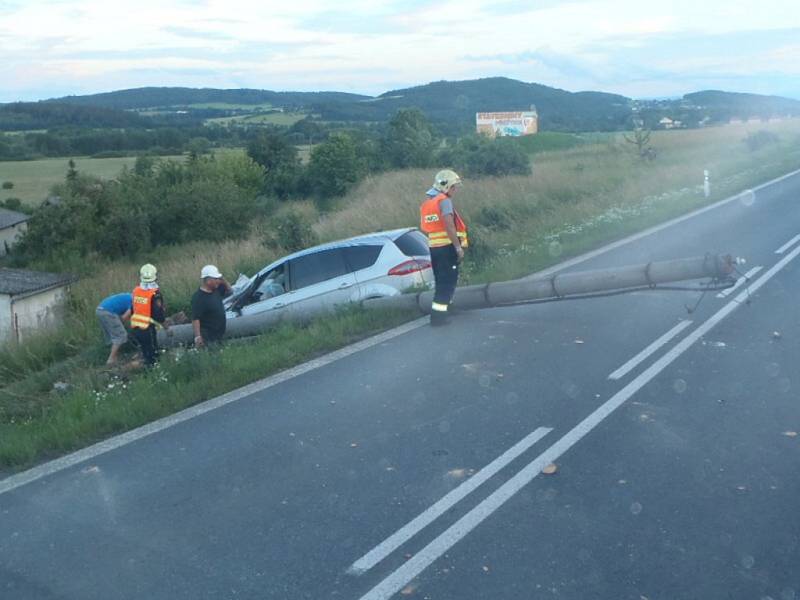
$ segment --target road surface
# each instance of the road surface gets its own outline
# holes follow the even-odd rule
[[[42,600],[177,599],[539,599],[800,599],[800,377],[796,368],[800,360],[800,175],[793,175],[667,227],[562,266],[574,271],[721,252],[746,257],[749,279],[725,294],[699,294],[654,290],[613,297],[493,309],[460,314],[449,328],[432,329],[420,321],[233,396],[189,418],[164,421],[159,432],[134,434],[77,457],[0,481],[0,598]],[[540,473],[552,462],[556,473]]]

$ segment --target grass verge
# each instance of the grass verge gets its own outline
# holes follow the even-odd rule
[[[347,308],[331,318],[314,322],[307,326],[286,324],[266,334],[239,344],[231,344],[214,351],[179,350],[165,353],[157,367],[143,374],[130,378],[89,366],[80,360],[63,368],[72,373],[81,362],[81,377],[71,380],[71,389],[63,393],[48,391],[53,401],[41,406],[39,415],[23,411],[15,417],[7,414],[0,425],[0,467],[24,467],[38,460],[87,446],[115,433],[132,429],[252,382],[273,373],[407,321],[418,315],[402,311],[361,311]],[[34,382],[17,382],[17,389]]]

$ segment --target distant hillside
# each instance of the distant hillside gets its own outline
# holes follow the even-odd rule
[[[598,92],[582,92],[574,93],[538,84],[499,77],[462,81],[441,81],[415,87],[390,91],[374,99],[355,102],[315,105],[315,111],[320,112],[324,120],[385,121],[399,108],[417,107],[424,111],[433,122],[440,124],[455,124],[465,127],[474,127],[475,112],[492,111],[526,110],[534,104],[540,114],[540,129],[575,131],[618,129],[624,127],[630,115],[630,99],[623,96]]]
[[[14,131],[44,129],[67,126],[101,128],[145,127],[148,123],[136,114],[120,110],[89,105],[85,106],[76,106],[64,103],[21,102],[0,105],[0,131]]]
[[[800,101],[777,96],[770,96],[746,93],[736,93],[713,90],[708,90],[684,95],[684,100],[697,107],[718,110],[725,110],[740,118],[770,116],[800,115]]]
[[[261,105],[268,104],[278,107],[301,107],[320,102],[358,101],[370,97],[361,95],[338,92],[278,92],[266,90],[246,89],[228,89],[165,87],[147,87],[81,96],[69,96],[51,100],[51,102],[99,106],[121,109],[137,109],[167,107],[187,107],[194,104],[211,104],[218,103],[236,105]]]
[[[149,87],[82,96],[73,96],[36,103],[22,103],[0,106],[0,130],[47,128],[67,124],[81,124],[88,127],[142,127],[155,126],[194,127],[212,123],[249,127],[269,124],[285,126],[310,113],[319,116],[322,121],[345,123],[385,123],[401,108],[418,107],[445,134],[460,134],[474,129],[475,112],[525,110],[534,104],[538,110],[540,130],[573,132],[586,131],[610,131],[630,128],[633,109],[650,127],[657,128],[664,117],[678,121],[683,128],[742,119],[800,115],[800,101],[780,97],[713,91],[703,91],[676,98],[634,100],[620,95],[588,91],[575,93],[534,83],[529,83],[502,77],[464,81],[439,81],[413,87],[389,91],[377,97],[338,92],[281,92],[252,89],[226,89],[167,87]]]

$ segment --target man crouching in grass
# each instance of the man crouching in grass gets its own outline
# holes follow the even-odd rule
[[[191,301],[192,323],[194,334],[194,343],[196,347],[206,347],[221,342],[226,330],[226,319],[223,299],[232,293],[231,287],[214,265],[206,265],[201,271],[201,286],[193,295]]]

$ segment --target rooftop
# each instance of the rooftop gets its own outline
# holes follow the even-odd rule
[[[33,271],[21,269],[0,268],[0,294],[11,295],[11,296],[28,294],[66,285],[78,279],[73,275]]]
[[[4,229],[29,220],[29,216],[21,213],[3,208],[0,208],[0,229]]]

